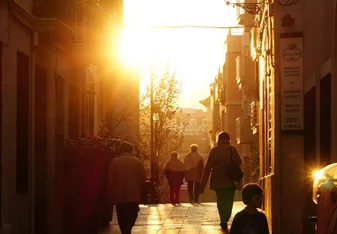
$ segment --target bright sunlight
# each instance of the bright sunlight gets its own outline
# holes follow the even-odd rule
[[[182,81],[183,87],[179,105],[182,107],[203,108],[199,101],[209,96],[209,83],[213,80],[222,59],[222,46],[224,42],[227,30],[225,29],[204,28],[199,26],[210,27],[236,26],[235,11],[232,7],[228,7],[223,0],[146,0],[142,1],[132,0],[124,0],[124,27],[123,34],[121,38],[120,51],[123,62],[128,66],[138,70],[142,74],[148,74],[151,67],[155,69],[169,64],[170,69],[175,71],[177,78]],[[162,28],[149,26],[198,26],[198,28],[187,27]],[[150,77],[143,77],[144,83]]]

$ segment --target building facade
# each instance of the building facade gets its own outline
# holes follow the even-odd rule
[[[198,144],[198,153],[209,153],[210,149],[209,141],[208,136],[208,113],[201,110],[190,108],[184,108],[180,116],[181,120],[183,121],[185,125],[184,138],[181,146],[179,151],[184,155],[190,152],[190,146],[193,144]]]
[[[256,82],[255,65],[250,56],[250,37],[249,30],[230,30],[224,44],[224,59],[216,77],[210,88],[210,97],[208,103],[209,108],[212,113],[212,128],[210,132],[212,146],[216,145],[217,136],[221,131],[225,131],[229,133],[231,137],[231,143],[236,146],[244,162],[241,168],[245,171],[244,183],[256,181],[258,176],[259,162],[258,155],[257,131],[254,132],[251,126],[251,102],[256,99]],[[245,15],[242,11],[238,11],[237,19],[240,24],[252,26],[253,22],[253,18]]]
[[[0,118],[1,128],[0,141],[1,163],[0,208],[1,233],[63,233],[62,177],[63,148],[64,140],[87,136],[107,135],[106,130],[114,131],[116,110],[113,106],[116,100],[112,99],[118,80],[129,75],[124,73],[118,61],[114,40],[107,42],[106,37],[115,38],[122,25],[122,1],[100,1],[101,6],[89,1],[5,1],[0,4],[0,91],[1,111]],[[104,53],[107,49],[108,43],[112,43],[112,56]],[[139,87],[133,87],[136,94]],[[134,101],[138,104],[138,96]]]
[[[255,16],[255,27],[251,28],[251,56],[257,65],[256,74],[258,81],[259,90],[256,100],[251,104],[257,108],[255,121],[259,136],[260,174],[260,183],[265,191],[265,199],[264,206],[272,233],[315,233],[312,224],[308,222],[308,217],[315,214],[315,207],[312,202],[312,192],[313,172],[319,168],[336,161],[336,144],[336,126],[333,120],[336,118],[336,77],[334,77],[333,56],[333,50],[336,38],[334,34],[336,11],[335,1],[304,1],[300,0],[286,1],[281,0],[268,2],[258,1],[259,10]]]

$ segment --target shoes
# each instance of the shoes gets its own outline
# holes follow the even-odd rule
[[[229,234],[229,232],[227,224],[220,224],[222,230],[225,234]]]

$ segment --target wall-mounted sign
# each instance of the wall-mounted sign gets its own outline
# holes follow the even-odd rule
[[[301,33],[286,33],[281,35],[280,45],[281,47],[281,61],[280,65],[281,73],[281,130],[285,131],[292,130],[303,130],[303,61],[303,38]]]

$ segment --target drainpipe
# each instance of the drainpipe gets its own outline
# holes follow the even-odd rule
[[[333,120],[337,119],[337,102],[336,104],[337,96],[337,44],[337,17],[336,13],[337,9],[337,0],[335,0],[334,13],[333,36],[332,54],[331,75],[331,140],[332,142],[336,142],[337,138],[337,122]],[[332,144],[331,149],[332,160],[336,162],[337,156],[337,146],[336,144]]]

